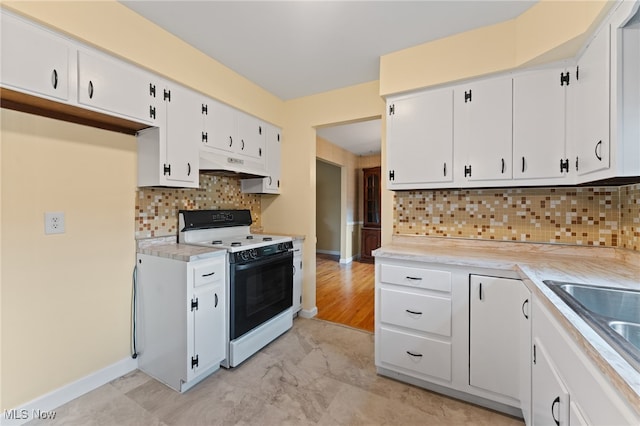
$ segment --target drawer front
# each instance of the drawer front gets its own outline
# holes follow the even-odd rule
[[[403,368],[420,374],[439,378],[447,381],[451,381],[451,344],[447,342],[442,342],[404,332],[394,331],[380,327],[380,341],[378,347],[380,351],[380,362]]]
[[[446,292],[451,292],[451,273],[446,271],[433,270],[401,266],[382,264],[380,271],[380,278],[381,282],[385,283],[410,286],[410,287],[427,289]]]
[[[383,288],[381,291],[381,321],[385,323],[414,329],[423,332],[438,334],[444,336],[451,336],[451,299],[447,297],[440,297],[393,290]]]
[[[212,261],[195,266],[193,270],[194,276],[194,287],[212,283],[225,278],[225,267],[226,263],[223,255],[220,260]]]

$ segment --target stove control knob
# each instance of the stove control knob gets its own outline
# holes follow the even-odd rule
[[[258,257],[258,253],[257,253],[256,249],[250,249],[249,252],[250,256],[252,259],[256,259]]]
[[[249,259],[249,250],[244,250],[246,251],[239,252],[238,254],[241,259],[245,261]]]

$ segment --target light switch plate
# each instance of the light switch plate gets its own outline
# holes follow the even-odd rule
[[[65,232],[65,217],[63,212],[45,212],[45,234],[61,234]]]

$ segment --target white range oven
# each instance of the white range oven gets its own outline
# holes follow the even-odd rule
[[[227,329],[228,340],[226,361],[222,365],[227,368],[235,367],[292,327],[293,317],[292,306],[293,294],[293,245],[291,237],[274,235],[252,234],[249,229],[252,222],[250,210],[180,210],[179,215],[179,228],[178,243],[227,249],[227,268],[228,320]]]

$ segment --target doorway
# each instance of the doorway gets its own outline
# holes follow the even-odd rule
[[[317,128],[316,149],[316,304],[318,310],[318,318],[373,332],[374,292],[374,265],[359,262],[361,251],[361,232],[363,225],[363,169],[381,165],[381,120],[378,118],[361,122]]]

